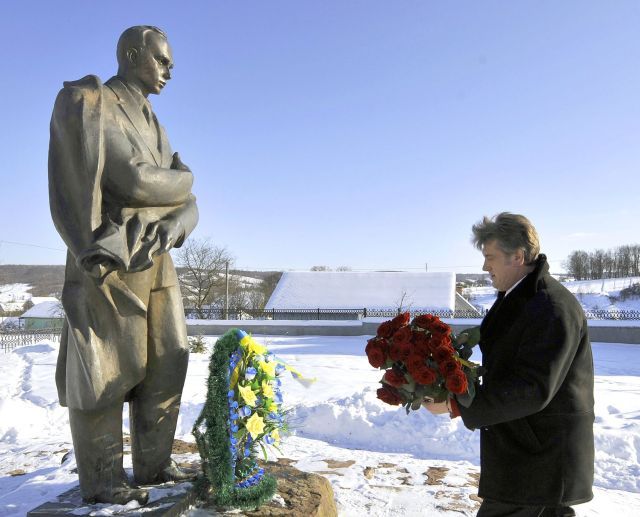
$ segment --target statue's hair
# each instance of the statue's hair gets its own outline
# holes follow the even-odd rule
[[[498,246],[504,253],[511,255],[519,250],[523,250],[525,263],[529,265],[534,263],[540,252],[539,238],[536,230],[532,223],[523,215],[502,212],[491,218],[484,216],[483,220],[472,226],[473,237],[471,242],[480,250],[489,241],[495,240]]]
[[[126,52],[131,48],[139,49],[145,46],[147,37],[149,33],[156,33],[163,37],[166,41],[167,37],[166,33],[157,27],[146,25],[141,25],[128,28],[123,32],[118,40],[116,54],[119,67],[124,67],[127,63]]]

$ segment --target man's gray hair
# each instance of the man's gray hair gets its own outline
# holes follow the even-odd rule
[[[532,223],[523,215],[501,212],[491,219],[485,216],[482,221],[472,226],[473,235],[472,242],[479,250],[489,241],[495,240],[498,246],[504,253],[511,255],[519,250],[523,250],[525,263],[529,265],[535,263],[540,251],[540,247],[538,234]]]
[[[125,66],[127,61],[126,54],[128,49],[133,48],[138,49],[144,47],[146,43],[146,38],[149,33],[156,33],[163,37],[166,41],[167,37],[166,33],[157,27],[146,25],[141,25],[139,26],[134,26],[127,29],[122,33],[118,41],[116,54],[118,63],[120,67]]]

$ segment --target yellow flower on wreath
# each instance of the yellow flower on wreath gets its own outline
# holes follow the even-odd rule
[[[269,382],[270,381],[264,380],[263,379],[261,387],[263,395],[268,398],[272,399],[274,397],[274,393],[273,388]]]
[[[251,388],[251,386],[239,386],[238,388],[243,400],[250,406],[254,406],[256,402],[256,395]]]
[[[272,361],[270,362],[260,361],[259,365],[262,371],[271,377],[275,377],[276,362]]]
[[[273,412],[278,410],[278,406],[273,400],[269,400],[267,406],[266,405],[266,410],[270,412]]]
[[[265,424],[263,418],[259,416],[257,412],[256,412],[247,420],[246,425],[247,430],[251,436],[255,440],[264,430]]]
[[[271,436],[274,440],[276,442],[280,441],[280,438],[279,431],[276,427],[276,429],[273,429],[270,434]]]
[[[240,342],[241,346],[243,346],[250,354],[252,353],[256,355],[262,355],[267,352],[267,348],[256,341],[249,335],[245,335]]]

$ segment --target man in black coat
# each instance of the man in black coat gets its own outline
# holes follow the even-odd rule
[[[594,469],[593,408],[593,362],[585,315],[575,297],[550,275],[546,257],[539,253],[539,242],[535,227],[523,216],[502,212],[492,220],[487,218],[473,227],[473,241],[485,257],[483,270],[488,272],[499,296],[482,322],[480,346],[486,370],[471,406],[464,407],[453,399],[442,403],[426,403],[425,407],[435,414],[449,411],[452,417],[460,415],[468,429],[480,429],[481,471],[478,495],[484,499],[477,516],[484,517],[575,516],[571,506],[591,500]]]

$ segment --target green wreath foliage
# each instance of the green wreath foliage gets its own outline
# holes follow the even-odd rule
[[[209,375],[207,383],[207,396],[202,412],[194,424],[193,431],[202,461],[202,466],[205,476],[198,486],[199,492],[216,505],[244,509],[257,508],[272,498],[276,489],[276,480],[266,473],[250,486],[239,486],[248,468],[258,469],[255,460],[255,445],[263,446],[259,438],[253,444],[251,455],[240,462],[235,456],[230,437],[235,434],[230,430],[232,423],[229,416],[230,372],[235,365],[233,358],[242,354],[241,341],[246,334],[238,329],[232,329],[217,340],[209,365]],[[238,398],[237,391],[234,397]]]

